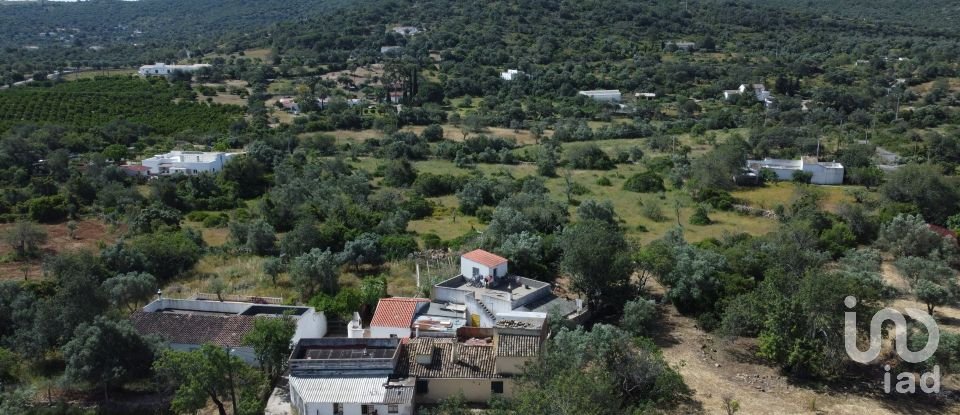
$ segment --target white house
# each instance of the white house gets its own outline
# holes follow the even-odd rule
[[[503,80],[510,81],[521,77],[525,74],[519,70],[513,69],[509,69],[505,72],[500,72],[500,76]]]
[[[812,184],[828,185],[838,185],[843,183],[844,171],[842,164],[834,162],[818,162],[816,158],[801,158],[798,160],[788,160],[766,158],[762,160],[747,160],[747,166],[751,171],[758,172],[762,169],[767,169],[772,171],[777,174],[778,179],[783,180],[792,180],[796,171],[802,171],[812,174],[811,181]]]
[[[601,102],[620,102],[622,98],[621,92],[618,90],[592,90],[588,91],[582,91],[578,92],[579,95],[583,95],[588,97],[596,101]]]
[[[168,64],[158,62],[152,65],[144,65],[139,68],[138,73],[142,76],[169,76],[176,72],[180,72],[191,73],[202,68],[212,67],[208,64],[176,65],[166,65]]]
[[[765,104],[765,106],[770,107],[774,102],[770,91],[767,90],[763,84],[755,84],[749,85],[745,84],[741,84],[737,90],[727,90],[723,91],[724,100],[728,100],[735,96],[741,95],[752,91],[756,100]]]
[[[552,293],[552,287],[549,283],[508,274],[507,259],[482,250],[475,250],[462,255],[460,275],[438,283],[432,287],[431,296],[433,303],[447,304],[449,310],[453,304],[466,312],[467,324],[474,327],[493,327],[500,320],[498,314],[514,312],[541,313],[556,311],[571,320],[578,320],[586,314],[581,302],[558,297]]]
[[[216,172],[222,170],[225,164],[240,153],[209,152],[187,151],[172,151],[165,154],[161,154],[142,160],[141,165],[149,168],[149,174],[154,175],[163,175],[179,173],[186,174],[196,174],[204,172]]]
[[[397,26],[392,29],[392,31],[398,34],[405,36],[411,36],[419,33],[422,31],[418,28],[413,26]]]
[[[479,249],[465,253],[461,257],[461,275],[471,277],[475,277],[480,276],[485,277],[490,276],[496,278],[501,278],[507,275],[508,260],[507,259],[483,250]]]

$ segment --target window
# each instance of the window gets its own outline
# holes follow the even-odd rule
[[[503,382],[501,381],[493,381],[491,384],[491,389],[493,393],[503,394]]]
[[[369,405],[361,405],[361,414],[367,414],[371,413]]]
[[[417,380],[416,382],[415,389],[416,393],[421,394],[428,393],[429,391],[429,382],[426,380]]]
[[[472,270],[472,276],[476,277],[476,276],[480,275],[480,271],[479,268],[475,267],[473,267]]]
[[[399,406],[397,405],[389,405],[388,408],[388,413],[399,413]]]

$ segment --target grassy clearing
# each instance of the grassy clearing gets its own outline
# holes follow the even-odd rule
[[[214,103],[226,105],[235,105],[243,107],[246,107],[247,103],[247,100],[237,95],[226,93],[219,93],[215,96],[211,98]]]
[[[293,81],[284,79],[279,79],[270,83],[267,87],[267,93],[273,95],[292,95],[296,94],[296,85]]]
[[[231,256],[207,255],[200,260],[190,275],[172,282],[162,289],[164,294],[173,297],[183,298],[190,297],[200,292],[211,293],[210,285],[212,280],[218,277],[226,283],[225,294],[271,297],[281,297],[285,303],[306,303],[309,299],[301,298],[301,294],[292,283],[287,272],[277,276],[276,283],[267,275],[261,271],[265,258],[254,256],[235,257]],[[389,294],[395,296],[412,296],[417,295],[415,263],[410,260],[390,262],[376,269],[361,269],[360,273],[355,272],[353,268],[346,266],[342,268],[339,280],[341,287],[358,287],[361,279],[369,275],[383,275],[387,277]],[[422,263],[422,283],[426,283],[429,279],[426,263]],[[431,270],[435,275],[438,271],[435,265]]]
[[[679,192],[667,192],[663,194],[641,194],[625,191],[621,188],[628,177],[646,169],[641,165],[627,164],[610,171],[570,170],[570,179],[586,188],[589,193],[574,196],[575,201],[594,200],[609,200],[614,206],[629,237],[642,243],[646,243],[659,237],[667,230],[677,225],[677,208],[679,207],[680,223],[686,230],[687,238],[692,241],[721,236],[725,233],[744,232],[756,235],[764,234],[775,229],[777,223],[770,219],[747,216],[726,212],[711,212],[710,216],[716,223],[706,226],[689,225],[689,218],[696,205],[685,195]],[[454,195],[431,199],[440,206],[433,217],[410,222],[408,230],[419,233],[434,233],[444,239],[456,238],[472,230],[482,230],[485,226],[474,217],[457,214],[454,222],[454,212],[459,203]],[[749,200],[755,205],[755,200],[765,200],[769,202],[788,203],[793,189],[789,183],[781,183],[770,189],[747,190],[738,192],[736,196]],[[536,166],[529,164],[522,164],[509,166],[480,164],[473,169],[488,174],[506,174],[517,179],[536,174]],[[444,160],[428,160],[415,163],[416,170],[423,173],[466,175],[471,174],[471,170],[456,168],[451,162]],[[566,204],[566,183],[561,170],[561,176],[547,179],[545,183],[553,199]],[[642,204],[656,204],[667,218],[661,221],[653,221],[642,214]],[[848,197],[840,187],[829,189],[826,198],[828,206]],[[367,158],[351,163],[355,167],[373,171],[381,161]],[[596,183],[602,177],[607,177],[611,182],[611,186],[602,186]],[[568,206],[571,218],[575,218],[576,206]]]
[[[796,189],[796,184],[789,182],[779,182],[756,188],[741,188],[731,193],[735,198],[743,200],[753,207],[765,209],[771,209],[781,204],[788,205]],[[854,186],[815,186],[823,195],[823,207],[829,211],[835,211],[841,203],[851,203],[855,200],[849,195],[848,191],[863,187]]]
[[[204,61],[208,61],[217,58],[222,58],[226,59],[231,57],[240,58],[245,58],[253,60],[257,60],[266,61],[272,51],[268,48],[260,48],[258,49],[249,49],[242,51],[242,55],[238,53],[226,54],[211,53],[203,56]],[[184,59],[177,63],[185,64],[192,63]]]

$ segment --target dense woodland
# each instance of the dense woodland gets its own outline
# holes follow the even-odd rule
[[[143,0],[0,6],[0,75],[9,87],[0,91],[0,207],[5,248],[0,255],[0,413],[127,413],[262,412],[263,399],[283,373],[287,345],[270,342],[292,330],[287,322],[262,323],[248,339],[260,353],[262,370],[251,369],[216,347],[189,353],[166,352],[158,340],[139,336],[124,318],[158,291],[185,296],[195,291],[284,297],[284,302],[313,305],[335,320],[360,311],[367,320],[378,299],[388,295],[428,295],[430,284],[412,285],[413,266],[480,246],[509,258],[512,272],[550,282],[589,304],[594,319],[583,327],[567,327],[556,317],[542,356],[528,367],[515,398],[488,403],[492,414],[690,412],[705,398],[688,387],[683,365],[664,356],[667,315],[694,321],[699,331],[743,347],[742,354],[811,389],[851,393],[844,385],[875,385],[883,368],[851,362],[843,347],[843,299],[852,294],[863,317],[895,301],[916,301],[944,325],[939,351],[930,361],[901,366],[918,372],[938,364],[946,376],[960,371],[960,339],[950,316],[960,299],[960,253],[954,233],[960,229],[960,41],[951,1],[886,1],[840,8],[838,2],[682,1],[509,1],[229,2]],[[218,173],[145,179],[127,175],[120,166],[171,149],[246,152]],[[844,186],[816,186],[802,173],[785,182],[762,170],[756,183],[737,182],[747,159],[805,157],[840,161],[846,169]],[[211,68],[166,79],[92,75],[75,80],[50,75],[59,70],[130,68],[156,60],[211,63]],[[79,250],[52,246],[53,230],[68,229],[68,241],[82,241],[80,226],[94,221],[111,230]],[[949,392],[934,396],[911,396],[892,403],[944,411],[958,404]],[[775,98],[769,107],[748,94],[724,101],[723,91],[754,83],[764,83]],[[588,89],[621,89],[624,105],[601,104],[576,93]],[[424,279],[449,278],[455,270],[437,260]],[[431,413],[463,413],[464,402],[454,397]],[[299,102],[295,115],[283,110],[280,96]],[[519,68],[524,76],[505,82],[499,72]],[[402,24],[423,30],[411,36],[391,31]],[[910,343],[923,344],[926,332],[911,328]],[[737,412],[735,396],[723,398],[726,412]],[[235,397],[226,385],[228,375],[241,385]],[[890,284],[890,269],[902,278],[903,284]],[[691,50],[677,49],[680,40],[696,43]]]

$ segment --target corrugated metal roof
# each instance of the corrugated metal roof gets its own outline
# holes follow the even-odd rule
[[[361,404],[412,403],[412,388],[388,387],[383,386],[388,383],[388,377],[361,377],[339,378],[304,378],[291,376],[288,381],[292,389],[306,402],[356,403]],[[409,393],[403,389],[410,389]]]
[[[392,387],[387,387],[383,404],[409,404],[413,402],[414,387],[408,386],[399,386],[401,387],[391,386]]]
[[[488,267],[495,267],[508,261],[507,259],[481,249],[476,249],[476,250],[463,254],[461,257]]]

